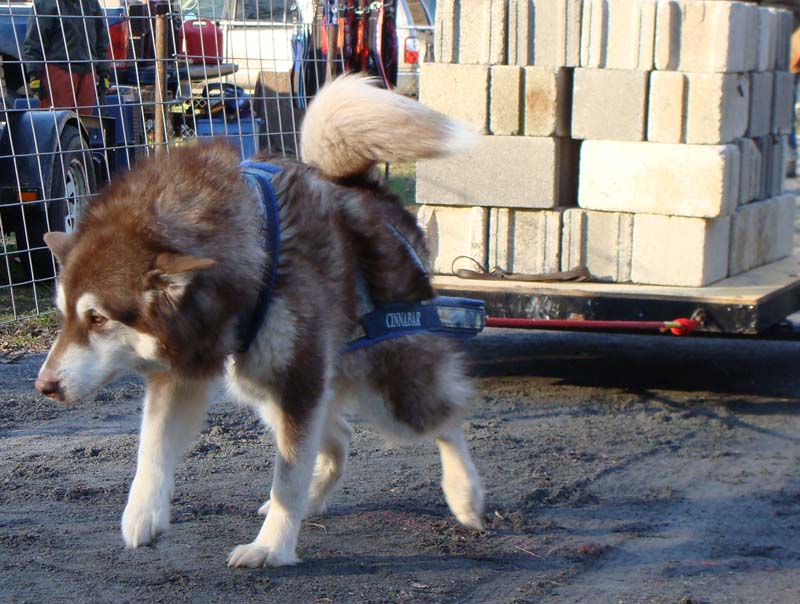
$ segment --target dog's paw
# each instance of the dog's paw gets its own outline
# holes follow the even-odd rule
[[[124,511],[121,525],[123,538],[127,547],[134,548],[151,543],[157,536],[169,527],[169,507],[164,505],[144,504],[134,501],[130,501]]]
[[[279,555],[272,551],[266,546],[253,542],[248,544],[239,545],[229,554],[228,563],[228,567],[247,568],[256,568],[264,566],[269,566],[276,567],[296,564],[300,561],[293,553],[286,555]]]
[[[455,514],[458,521],[465,527],[477,530],[482,530],[484,526],[482,519],[477,513],[470,511],[465,512],[460,512]]]
[[[258,514],[260,515],[267,516],[269,511],[270,507],[271,500],[267,500],[264,504],[262,504],[258,510]]]

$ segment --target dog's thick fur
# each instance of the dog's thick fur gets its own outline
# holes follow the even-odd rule
[[[323,88],[310,107],[301,134],[303,161],[275,160],[283,169],[273,180],[280,211],[280,253],[274,297],[251,349],[238,353],[237,325],[253,311],[266,268],[272,260],[264,249],[259,202],[240,172],[237,152],[219,143],[183,148],[141,164],[133,173],[114,182],[88,209],[74,234],[51,233],[46,240],[61,264],[57,303],[65,322],[35,384],[42,393],[67,403],[87,398],[115,377],[134,370],[146,375],[147,384],[137,468],[121,523],[124,542],[131,548],[149,543],[168,526],[174,472],[182,455],[204,424],[209,384],[223,372],[237,397],[254,407],[275,432],[278,450],[270,499],[259,511],[267,516],[254,542],[234,548],[228,564],[247,567],[293,564],[301,518],[321,512],[343,472],[352,430],[342,414],[352,409],[393,438],[435,437],[441,452],[445,498],[458,521],[470,527],[481,527],[483,496],[480,480],[469,456],[461,423],[472,389],[460,355],[448,338],[423,334],[392,340],[346,355],[341,348],[354,334],[361,311],[356,281],[360,267],[377,301],[427,300],[434,292],[388,225],[400,230],[424,259],[428,255],[415,220],[373,174],[377,160],[445,155],[467,145],[471,136],[456,123],[416,103],[375,87],[362,78],[344,77]]]

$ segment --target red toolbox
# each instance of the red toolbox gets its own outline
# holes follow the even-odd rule
[[[215,64],[223,62],[223,31],[214,21],[207,19],[194,19],[184,21],[179,30],[179,42],[180,56],[194,63]]]

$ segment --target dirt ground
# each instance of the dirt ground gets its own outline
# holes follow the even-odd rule
[[[134,469],[142,385],[135,379],[119,381],[91,402],[65,409],[33,393],[33,380],[42,355],[31,355],[0,367],[0,603],[131,602],[389,603],[798,604],[800,594],[800,343],[716,339],[503,332],[491,329],[470,346],[481,394],[468,421],[468,437],[487,488],[486,531],[460,529],[448,512],[438,485],[439,467],[434,445],[389,446],[357,420],[345,486],[335,497],[329,514],[305,521],[299,542],[300,565],[281,569],[229,570],[224,563],[232,546],[252,540],[261,522],[255,512],[268,494],[273,455],[272,442],[250,411],[221,402],[213,404],[208,425],[178,474],[172,528],[152,547],[124,550],[118,524]]]

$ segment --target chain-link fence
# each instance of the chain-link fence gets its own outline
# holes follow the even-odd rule
[[[194,144],[206,137],[225,137],[246,158],[260,151],[297,156],[299,126],[307,103],[326,79],[346,71],[366,71],[412,95],[415,91],[418,63],[430,53],[434,2],[421,0],[197,0],[137,2],[92,0],[0,1],[0,288],[0,324],[51,311],[56,265],[42,238],[50,230],[71,231],[96,192],[145,157],[168,151],[173,145]]]

